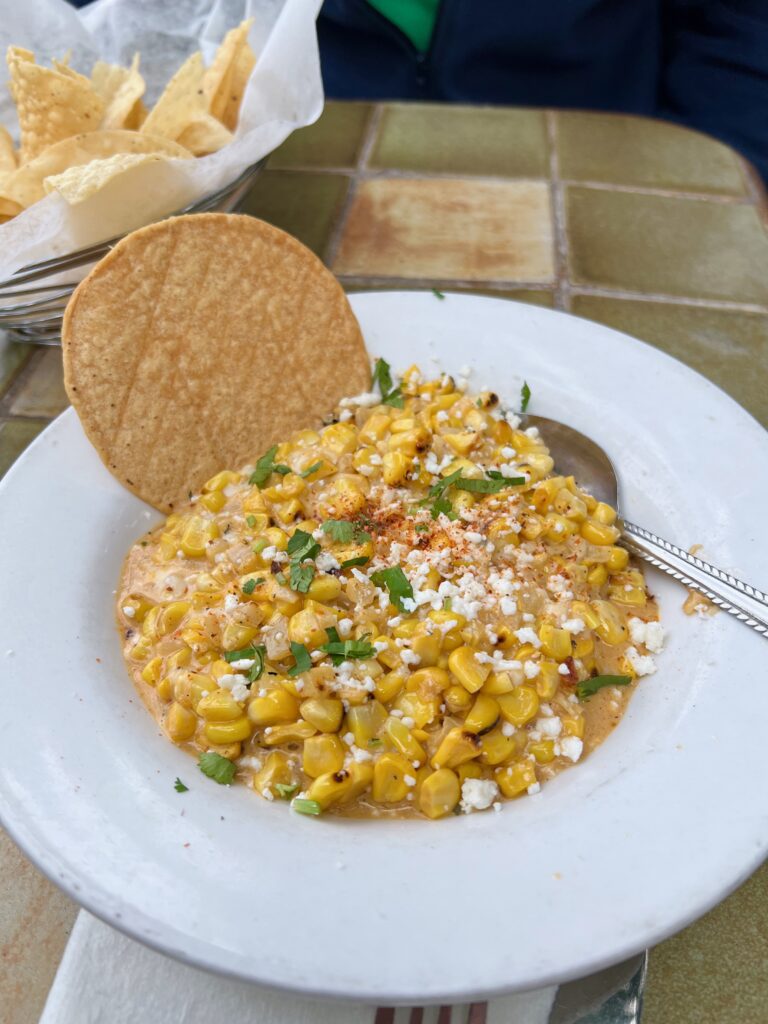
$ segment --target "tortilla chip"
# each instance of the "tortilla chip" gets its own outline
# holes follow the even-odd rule
[[[50,147],[29,163],[20,167],[10,175],[4,186],[3,194],[26,208],[46,196],[44,180],[70,169],[118,154],[155,154],[166,157],[190,158],[191,154],[178,144],[166,139],[135,132],[115,130],[91,132],[63,140]]]
[[[138,99],[134,104],[130,112],[127,116],[125,121],[124,128],[137,131],[140,130],[148,115],[148,111],[142,100]]]
[[[201,53],[197,52],[189,57],[179,69],[170,81],[142,126],[140,131],[177,140],[185,128],[201,118],[206,112],[205,100],[202,91],[202,82],[204,70]]]
[[[9,47],[7,57],[11,77],[9,85],[17,110],[20,128],[22,163],[29,161],[50,146],[63,139],[98,128],[104,108],[103,101],[94,91],[89,80],[68,68],[66,73],[36,65],[32,52],[16,47]]]
[[[2,193],[2,179],[0,179],[0,224],[4,223],[16,216],[22,211],[22,207],[13,201],[5,198]]]
[[[127,124],[145,91],[145,83],[139,71],[139,54],[135,53],[130,68],[110,64],[100,61],[94,65],[91,75],[91,80],[94,90],[104,103],[104,110],[100,127],[104,129],[121,129],[135,126]]]
[[[339,283],[318,258],[294,238],[267,223],[243,215],[197,214],[174,218],[137,230],[118,243],[75,290],[64,315],[62,338],[66,389],[88,436],[110,471],[135,494],[168,513],[220,469],[252,462],[296,428],[317,426],[343,395],[358,393],[370,385],[370,365],[357,320]]]
[[[200,119],[190,124],[178,137],[177,141],[195,156],[202,156],[216,151],[233,140],[233,135],[215,118],[209,114],[203,114]]]
[[[241,100],[256,59],[247,37],[254,19],[244,21],[236,28],[229,31],[219,47],[213,62],[204,74],[203,87],[209,112],[233,132],[236,128]]]
[[[46,194],[55,190],[59,192],[70,205],[75,205],[85,200],[98,191],[114,178],[132,168],[148,162],[156,162],[164,158],[155,153],[126,153],[116,154],[107,158],[94,160],[82,165],[70,167],[62,173],[44,178],[43,184]]]
[[[15,170],[17,165],[17,159],[12,137],[4,127],[0,124],[0,175]]]

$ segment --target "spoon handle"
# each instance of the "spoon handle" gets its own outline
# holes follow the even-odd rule
[[[627,521],[622,521],[623,543],[634,554],[644,559],[688,587],[702,594],[715,605],[768,638],[768,595],[747,583],[648,531]]]

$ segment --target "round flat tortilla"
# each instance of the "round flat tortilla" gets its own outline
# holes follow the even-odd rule
[[[218,470],[252,462],[295,429],[317,426],[342,397],[368,389],[371,368],[357,320],[338,281],[313,253],[288,234],[264,222],[243,215],[195,214],[167,220],[138,230],[119,242],[77,287],[65,311],[62,336],[66,389],[88,436],[110,471],[130,490],[165,513],[175,508]]]

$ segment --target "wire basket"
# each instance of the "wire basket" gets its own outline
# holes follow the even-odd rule
[[[102,258],[123,236],[116,236],[69,254],[23,267],[6,280],[0,282],[0,332],[5,332],[10,340],[30,344],[54,346],[59,344],[64,310],[74,289],[85,274],[85,269]],[[169,215],[173,216],[203,212],[233,212],[246,195],[267,159],[263,159],[249,167],[235,180],[217,191]],[[53,278],[74,270],[83,270],[76,280],[52,282]]]

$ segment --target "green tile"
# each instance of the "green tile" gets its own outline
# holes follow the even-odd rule
[[[663,197],[580,187],[566,188],[566,212],[572,282],[633,291],[761,304],[768,302],[768,237],[756,211],[751,206],[702,200]]]
[[[9,342],[0,331],[0,395],[2,395],[20,368],[32,354],[33,348],[27,345]]]
[[[561,178],[565,179],[735,195],[745,195],[746,187],[736,154],[728,147],[706,135],[665,122],[637,117],[561,111],[557,116],[557,142]]]
[[[14,415],[54,417],[68,406],[69,401],[64,388],[61,350],[57,348],[48,348],[36,354],[33,360],[29,363],[14,389],[9,411]]]
[[[291,233],[316,253],[322,256],[337,216],[340,211],[349,186],[349,179],[343,175],[317,174],[292,171],[266,171],[257,178],[253,188],[242,205],[241,211],[263,219]]]
[[[768,427],[768,391],[765,386],[768,375],[768,315],[669,304],[574,295],[571,301],[572,311],[577,315],[609,325],[650,343],[694,368],[721,387]]]
[[[355,167],[372,108],[370,104],[355,102],[339,102],[327,101],[323,112],[317,122],[294,132],[270,157],[268,166],[272,169],[290,167]]]
[[[0,424],[0,477],[4,475],[13,463],[43,428],[47,425],[47,421],[31,420],[10,420]]]
[[[419,104],[391,104],[385,108],[376,141],[368,165],[373,168],[513,177],[548,177],[548,153],[544,113],[533,110],[513,110],[501,108]]]
[[[526,289],[511,289],[507,290],[475,288],[464,286],[459,286],[446,282],[438,285],[437,289],[441,291],[480,295],[511,300],[550,308],[554,308],[554,294],[552,290]],[[395,285],[389,284],[369,284],[363,283],[347,284],[342,276],[341,280],[347,293],[366,291],[432,291],[432,285],[411,282]],[[436,302],[441,300],[436,296]]]
[[[766,921],[768,917],[768,865],[764,865],[742,887],[698,921],[651,951],[643,1020],[643,1024],[764,1024],[768,1018],[768,969]]]

